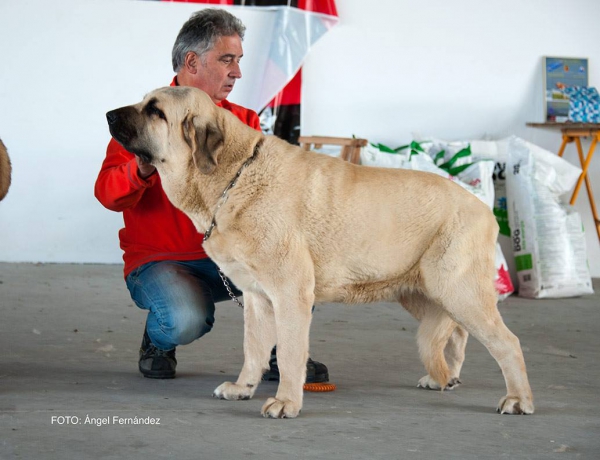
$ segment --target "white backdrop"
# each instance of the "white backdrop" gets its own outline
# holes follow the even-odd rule
[[[598,0],[489,0],[485,2],[474,0],[336,0],[341,23],[322,38],[309,53],[303,72],[302,134],[364,137],[393,147],[408,142],[414,133],[452,140],[517,135],[555,152],[560,144],[559,132],[524,127],[527,121],[542,121],[541,56],[548,55],[589,57],[591,84],[600,87],[600,30],[596,22],[600,12]],[[104,116],[106,111],[139,100],[147,91],[171,82],[170,49],[180,26],[199,5],[125,0],[0,0],[0,136],[10,150],[14,170],[13,186],[0,207],[0,261],[85,262],[113,263],[122,261],[116,232],[122,225],[121,215],[105,210],[93,197],[93,187],[109,137]],[[245,104],[260,82],[272,23],[252,9],[236,8],[234,12],[248,25],[242,69],[244,75],[230,100]],[[592,276],[600,276],[600,246],[594,230],[586,194],[583,190],[576,207],[581,212],[586,228]],[[600,201],[600,152],[592,163],[592,175]],[[571,148],[565,158],[577,164],[575,152]]]

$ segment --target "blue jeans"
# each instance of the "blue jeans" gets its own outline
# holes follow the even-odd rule
[[[188,344],[212,330],[214,322],[215,302],[231,299],[217,271],[217,265],[209,258],[192,261],[158,261],[145,264],[132,271],[126,278],[126,284],[132,298],[138,307],[148,311],[146,330],[153,344],[161,350],[170,350],[179,345]],[[237,296],[243,294],[230,282],[232,289]]]

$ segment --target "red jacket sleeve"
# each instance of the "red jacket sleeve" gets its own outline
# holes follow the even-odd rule
[[[137,204],[146,189],[154,185],[159,177],[154,173],[146,179],[139,177],[135,156],[126,150],[112,138],[107,146],[107,154],[95,184],[95,195],[102,205],[110,210],[119,212],[124,210]]]
[[[256,112],[252,111],[249,111],[248,119],[246,123],[249,126],[255,129],[255,130],[262,131],[260,124],[260,120],[259,117]]]

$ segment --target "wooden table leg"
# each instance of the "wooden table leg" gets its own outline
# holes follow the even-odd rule
[[[558,153],[558,156],[561,157],[563,156],[565,149],[567,144],[573,140],[571,137],[565,134],[563,134],[563,141]]]
[[[600,240],[600,219],[596,207],[593,191],[591,185],[591,181],[587,172],[588,167],[598,142],[599,133],[593,139],[589,149],[588,156],[586,160],[586,175],[585,177],[586,187],[594,220],[599,240]]]
[[[587,172],[588,172],[590,162],[591,162],[597,142],[597,137],[594,137],[592,142],[586,159],[584,155],[581,143],[580,138],[575,138],[575,141],[581,166],[582,166],[582,172],[578,180],[573,193],[570,204],[573,205],[575,202],[581,186],[583,181],[585,180],[588,193],[589,194],[591,190],[591,186]],[[589,200],[592,201],[593,199]]]
[[[578,154],[582,168],[582,172],[578,180],[570,202],[571,205],[574,205],[583,181],[585,180],[587,192],[589,199],[593,217],[599,240],[600,240],[600,219],[599,219],[595,203],[593,191],[591,186],[591,182],[587,173],[598,142],[598,138],[600,134],[596,134],[593,138],[591,145],[586,158],[584,155],[580,139],[579,137],[575,137],[575,141],[577,148]]]

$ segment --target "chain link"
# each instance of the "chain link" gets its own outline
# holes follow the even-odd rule
[[[232,290],[230,284],[227,279],[225,275],[219,267],[217,267],[218,272],[229,295],[233,302],[237,304],[240,308],[244,308],[244,306]]]
[[[216,217],[217,213],[223,204],[227,201],[228,195],[229,190],[235,186],[239,177],[242,173],[245,168],[255,159],[258,153],[259,148],[262,143],[261,139],[254,147],[253,155],[246,160],[242,165],[232,180],[223,191],[220,197],[216,207],[213,213],[213,217],[210,225],[206,232],[204,233],[203,242],[206,242],[209,238],[211,236],[212,232],[216,226]]]
[[[228,191],[236,185],[238,179],[244,170],[257,156],[259,148],[262,143],[261,139],[254,147],[253,155],[246,160],[242,165],[232,180],[224,190],[221,195],[215,210],[213,214],[213,218],[209,227],[204,235],[203,242],[206,242],[211,235],[216,225],[216,216],[218,211],[227,200],[228,196]],[[222,270],[217,265],[217,270],[229,295],[233,302],[237,304],[240,308],[244,308],[244,306],[234,293],[231,288],[230,284]]]

